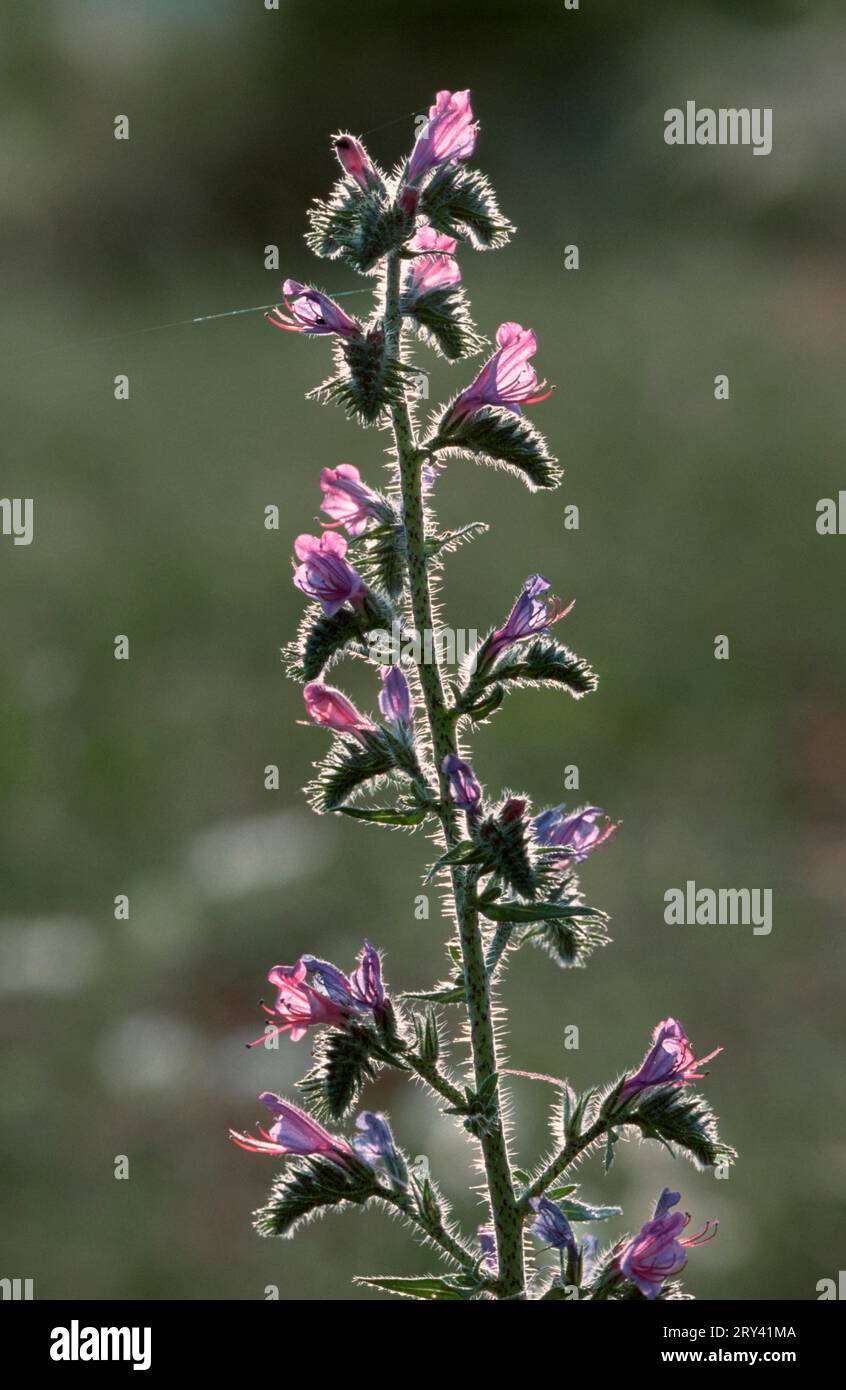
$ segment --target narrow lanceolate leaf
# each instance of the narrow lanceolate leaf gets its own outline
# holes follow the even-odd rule
[[[340,342],[336,350],[337,373],[307,394],[311,397],[339,404],[353,417],[366,426],[380,423],[391,406],[399,403],[404,389],[411,377],[417,374],[414,369],[399,362],[387,351],[383,331],[378,327],[369,331],[363,339]]]
[[[260,1235],[290,1237],[298,1224],[320,1210],[331,1207],[342,1208],[349,1204],[360,1205],[379,1192],[372,1169],[351,1156],[349,1162],[343,1165],[317,1157],[287,1160],[282,1175],[274,1182],[267,1204],[254,1213],[254,1226]]]
[[[432,178],[421,195],[420,210],[437,231],[464,239],[469,239],[476,249],[497,249],[506,244],[514,227],[500,213],[491,184],[478,170],[452,165],[442,169]]]
[[[331,1030],[319,1034],[314,1047],[315,1065],[297,1084],[317,1119],[323,1122],[342,1119],[355,1104],[365,1083],[374,1079],[376,1072],[371,1056],[371,1046],[374,1040],[367,1029],[352,1022],[345,1031]]]
[[[317,776],[306,790],[313,808],[321,814],[336,810],[356,792],[365,787],[372,787],[395,770],[395,763],[387,744],[375,734],[369,737],[364,746],[344,738],[336,738],[328,754],[317,766]]]
[[[310,229],[305,238],[311,250],[322,258],[343,260],[357,270],[366,273],[370,272],[384,255],[400,246],[409,233],[409,222],[402,212],[374,191],[366,192],[342,179],[335,186],[327,200],[315,200],[308,213]]]
[[[591,953],[597,948],[608,944],[607,919],[603,913],[589,918],[578,914],[567,918],[550,918],[530,929],[522,939],[541,948],[560,968],[582,967]]]
[[[363,549],[361,554],[356,553],[355,566],[367,581],[373,582],[395,600],[402,594],[405,577],[406,553],[404,527],[397,521],[380,526],[362,537]]]
[[[390,607],[373,594],[370,602],[363,608],[355,612],[344,607],[329,617],[316,605],[312,605],[305,611],[296,639],[282,652],[286,673],[294,679],[304,682],[316,680],[332,665],[343,656],[353,652],[362,655],[368,653],[367,633],[390,630],[393,617]]]
[[[443,415],[440,432],[427,445],[430,449],[456,451],[509,469],[522,479],[531,490],[557,487],[562,476],[543,436],[526,417],[499,406],[485,406],[451,426],[444,429],[450,410]]]
[[[414,324],[422,341],[450,362],[477,354],[486,343],[479,334],[471,317],[468,302],[463,290],[455,286],[431,290],[412,299],[403,308],[403,312]]]
[[[516,647],[486,675],[486,683],[494,682],[509,685],[544,685],[562,687],[574,698],[578,699],[597,688],[598,677],[589,664],[551,637],[543,636],[522,647]]]
[[[476,1286],[468,1277],[460,1275],[445,1275],[441,1276],[407,1277],[366,1277],[362,1276],[354,1278],[355,1283],[372,1287],[403,1297],[423,1301],[465,1301],[471,1299]]]
[[[636,1126],[644,1137],[658,1140],[687,1155],[698,1167],[711,1167],[721,1164],[732,1164],[737,1156],[735,1150],[721,1141],[718,1132],[717,1119],[707,1101],[701,1095],[688,1093],[682,1088],[665,1086],[645,1093],[633,1108],[627,1106],[620,1124]]]
[[[430,991],[405,991],[401,997],[412,1000],[442,1004],[457,1004],[465,1002],[465,993],[463,980],[456,980],[451,982],[446,982]]]
[[[488,523],[472,522],[455,530],[445,531],[429,538],[426,544],[427,555],[430,560],[440,555],[450,553],[465,544],[481,536],[489,530]]]
[[[394,827],[415,827],[421,824],[428,814],[426,807],[418,805],[408,809],[386,807],[369,809],[354,808],[341,806],[337,808],[340,813],[352,818],[367,822],[386,825]]]
[[[550,903],[515,903],[493,904],[482,902],[481,907],[484,916],[495,922],[509,922],[517,924],[529,924],[551,921],[564,921],[577,918],[595,919],[599,921],[607,920],[606,914],[600,910],[582,905],[556,902]]]

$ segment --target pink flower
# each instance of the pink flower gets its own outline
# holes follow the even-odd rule
[[[285,315],[278,307],[265,316],[273,326],[309,335],[337,334],[346,339],[356,339],[362,336],[361,326],[341,309],[331,298],[316,290],[308,288],[293,279],[286,279],[283,285],[283,293],[289,314]]]
[[[703,1079],[707,1074],[697,1070],[723,1050],[719,1047],[701,1059],[697,1059],[682,1026],[677,1020],[670,1018],[659,1023],[653,1031],[653,1044],[637,1072],[626,1080],[619,1096],[617,1104],[622,1107],[632,1096],[647,1088],[660,1085],[681,1086],[691,1081]]]
[[[367,732],[375,732],[375,726],[363,717],[348,698],[336,689],[313,681],[304,687],[304,698],[308,715],[318,725],[329,728],[337,732],[353,734],[363,745],[367,741],[363,735]]]
[[[334,1137],[302,1110],[271,1092],[263,1092],[259,1099],[277,1118],[269,1133],[259,1126],[260,1139],[230,1129],[230,1136],[235,1143],[247,1151],[277,1156],[296,1155],[318,1155],[343,1165],[353,1156],[352,1149],[345,1141]]]
[[[324,468],[321,473],[320,486],[324,495],[321,508],[333,520],[326,526],[345,526],[350,536],[356,537],[363,533],[370,519],[378,516],[381,505],[379,497],[362,482],[358,469],[348,464],[341,464],[336,469]]]
[[[415,252],[433,253],[438,252],[453,256],[457,246],[457,240],[445,234],[439,233],[431,226],[425,225],[418,230],[415,235],[407,244],[407,250]]]
[[[430,108],[428,122],[417,138],[409,160],[406,178],[407,185],[417,185],[422,177],[431,170],[451,162],[467,158],[473,152],[477,130],[470,104],[469,90],[453,93],[443,90],[437,93],[435,102]]]
[[[302,533],[294,542],[295,556],[302,562],[295,569],[293,583],[304,593],[320,602],[326,615],[331,617],[348,601],[354,604],[361,602],[368,592],[367,587],[361,577],[345,560],[348,544],[344,538],[331,530],[318,537]]]
[[[419,255],[411,265],[405,283],[405,297],[415,299],[421,295],[440,288],[446,288],[461,281],[461,272],[457,261],[450,254]]]
[[[580,863],[602,846],[615,832],[619,826],[608,822],[603,828],[600,823],[605,814],[599,807],[587,807],[579,811],[567,814],[565,806],[561,804],[538,815],[532,822],[535,841],[541,846],[560,848],[561,854],[549,857],[553,867],[562,869],[573,863]]]
[[[272,1018],[282,1018],[282,1023],[247,1046],[254,1047],[264,1042],[267,1038],[283,1032],[290,1032],[291,1041],[298,1042],[310,1028],[324,1024],[342,1026],[350,1016],[350,1010],[305,982],[308,970],[302,958],[295,966],[276,965],[267,977],[277,989],[277,998],[273,1008],[263,1004],[264,1011]]]
[[[483,367],[475,380],[454,402],[443,428],[450,429],[485,405],[500,406],[521,415],[521,404],[534,404],[547,398],[554,388],[544,391],[545,381],[539,382],[536,373],[529,360],[537,350],[536,338],[532,330],[523,328],[515,322],[505,322],[499,328],[496,336],[497,350]]]
[[[680,1234],[690,1222],[690,1215],[681,1212],[671,1213],[670,1209],[680,1200],[680,1194],[664,1189],[658,1201],[653,1218],[643,1225],[638,1235],[627,1241],[617,1255],[617,1264],[621,1274],[636,1285],[647,1299],[656,1299],[660,1293],[664,1280],[681,1272],[687,1262],[686,1249],[699,1245],[713,1238],[717,1231],[717,1223],[708,1222],[697,1234],[685,1237]]]
[[[289,1032],[292,1041],[299,1041],[310,1027],[326,1025],[343,1029],[353,1015],[377,1011],[385,1003],[385,996],[381,975],[381,962],[378,951],[365,940],[356,969],[349,978],[333,964],[305,955],[293,966],[277,965],[269,972],[268,981],[278,989],[274,1006],[262,1005],[269,1017],[282,1020],[278,1026],[247,1046],[256,1046],[278,1033]],[[317,985],[307,984],[306,977],[310,972],[315,978]]]
[[[335,151],[338,159],[347,175],[353,179],[365,193],[374,188],[378,188],[382,182],[363,144],[352,136],[344,134],[337,137],[335,141]]]

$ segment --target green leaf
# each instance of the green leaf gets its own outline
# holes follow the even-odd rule
[[[310,248],[316,255],[330,260],[341,259],[362,273],[369,273],[386,254],[400,246],[410,233],[410,223],[398,207],[391,204],[375,190],[366,192],[346,179],[341,179],[335,185],[328,200],[315,200],[308,213],[310,229],[305,238]]]
[[[615,1206],[596,1206],[576,1199],[554,1198],[552,1200],[557,1200],[566,1218],[571,1222],[584,1222],[603,1221],[618,1216],[622,1214],[622,1208]],[[552,1197],[551,1193],[546,1194]]]
[[[297,1225],[320,1209],[332,1206],[341,1208],[349,1204],[360,1205],[379,1192],[373,1171],[354,1157],[342,1165],[317,1157],[287,1160],[283,1173],[274,1183],[267,1204],[254,1213],[254,1227],[261,1236],[290,1237]]]
[[[365,1083],[375,1078],[376,1068],[370,1054],[374,1040],[367,1030],[353,1022],[343,1031],[332,1029],[319,1033],[313,1049],[315,1065],[297,1084],[315,1115],[322,1122],[342,1119],[356,1103]]]
[[[479,848],[473,840],[468,839],[462,841],[438,858],[430,867],[424,880],[424,884],[428,885],[441,869],[452,866],[479,863],[483,857]]]
[[[393,808],[377,808],[370,810],[339,806],[337,809],[340,813],[362,821],[382,824],[398,827],[412,827],[421,824],[428,813],[425,807],[420,806],[410,810],[404,810]]]
[[[318,775],[306,790],[311,803],[318,814],[337,810],[353,794],[367,784],[379,783],[395,770],[395,762],[386,740],[376,735],[368,736],[366,744],[353,743],[343,738],[335,738],[329,752],[321,763],[316,764]]]
[[[434,1008],[428,1008],[422,1013],[416,1013],[413,1020],[415,1031],[417,1051],[427,1066],[434,1066],[437,1062],[440,1051],[440,1038],[437,1017]]]
[[[620,1125],[635,1125],[644,1137],[657,1140],[685,1153],[699,1167],[711,1167],[721,1164],[732,1164],[736,1157],[735,1150],[721,1141],[719,1137],[716,1116],[704,1097],[686,1092],[680,1087],[664,1086],[643,1094],[633,1109],[627,1107],[621,1112]]]
[[[441,554],[450,553],[462,545],[479,537],[490,529],[487,523],[473,522],[457,529],[444,532],[429,538],[426,543],[427,555],[430,560]]]
[[[549,1189],[545,1194],[550,1200],[557,1201],[561,1201],[578,1188],[578,1184],[565,1184]]]
[[[430,181],[423,191],[420,200],[420,210],[436,230],[451,236],[469,239],[476,249],[498,249],[507,243],[513,227],[500,213],[492,187],[486,177],[477,170],[458,165],[443,167]]]
[[[498,406],[485,406],[449,426],[450,406],[442,417],[438,434],[425,446],[431,449],[457,451],[507,468],[521,478],[531,490],[558,487],[561,474],[544,438],[527,417]]]
[[[526,649],[515,648],[485,676],[485,683],[493,682],[514,685],[563,686],[573,698],[578,699],[597,688],[598,677],[589,664],[551,637],[537,637]]]
[[[429,346],[450,362],[476,354],[485,345],[485,340],[479,335],[471,316],[467,299],[463,291],[456,286],[435,289],[411,299],[402,306],[402,312],[414,322],[418,330],[418,336]]]
[[[466,1276],[456,1275],[444,1275],[440,1276],[408,1277],[369,1277],[359,1276],[355,1278],[354,1283],[369,1286],[404,1297],[424,1301],[465,1301],[471,1298],[475,1285]]]
[[[399,403],[410,378],[419,374],[414,368],[401,363],[387,350],[383,330],[377,327],[370,330],[364,338],[342,341],[336,345],[336,374],[308,393],[308,397],[340,404],[349,415],[365,426],[380,424],[391,406]]]
[[[344,607],[330,617],[324,614],[320,608],[312,605],[305,611],[297,637],[282,653],[288,676],[304,683],[318,679],[329,666],[352,649],[364,655],[367,650],[365,635],[368,625],[363,616]]]
[[[465,999],[463,980],[443,984],[431,991],[405,991],[402,997],[414,1000],[442,1004],[452,1004],[463,1003]]]
[[[550,921],[566,920],[576,917],[594,918],[598,920],[606,920],[606,914],[597,909],[576,904],[551,902],[553,903],[509,903],[494,905],[485,903],[482,907],[483,915],[493,921],[526,924]]]

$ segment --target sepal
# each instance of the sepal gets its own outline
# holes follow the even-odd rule
[[[351,1155],[343,1165],[318,1157],[300,1158],[289,1162],[283,1173],[274,1183],[267,1204],[254,1213],[253,1225],[261,1236],[291,1237],[298,1224],[324,1209],[331,1207],[342,1208],[350,1204],[361,1205],[380,1192],[374,1174],[369,1167]]]
[[[336,374],[308,393],[308,397],[340,404],[350,416],[366,426],[379,424],[390,407],[399,404],[410,377],[418,374],[416,369],[400,362],[388,351],[383,331],[379,326],[370,329],[363,338],[339,342],[336,347]]]
[[[448,361],[455,361],[477,354],[485,344],[472,319],[466,294],[459,288],[452,286],[434,289],[409,299],[401,305],[401,310],[415,325],[420,339]]]
[[[484,406],[449,426],[450,406],[441,418],[438,432],[424,447],[433,450],[445,450],[468,454],[513,472],[524,481],[531,491],[555,488],[560,482],[561,474],[543,436],[526,417],[500,406]]]
[[[477,170],[453,164],[439,170],[422,191],[418,209],[436,230],[451,236],[469,240],[476,250],[500,249],[509,240],[513,227],[500,212],[494,192],[487,178]]]

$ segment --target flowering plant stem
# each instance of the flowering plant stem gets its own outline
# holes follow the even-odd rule
[[[451,867],[452,890],[462,958],[464,987],[476,1091],[493,1086],[491,1112],[479,1137],[482,1150],[496,1241],[499,1273],[498,1286],[502,1298],[524,1297],[523,1221],[516,1202],[499,1097],[496,1047],[491,1010],[490,987],[477,911],[473,902],[474,875],[460,866]],[[422,456],[417,447],[404,391],[390,411],[400,474],[405,545],[414,628],[419,632],[431,631],[434,627],[427,555],[421,471]],[[450,798],[448,778],[442,770],[445,757],[457,754],[453,712],[447,704],[437,653],[431,662],[419,662],[417,671],[424,699],[434,760],[440,776],[441,802],[438,813],[447,849],[453,850],[460,838],[456,809]],[[387,348],[396,361],[401,361],[400,254],[394,251],[386,259],[384,328]]]

